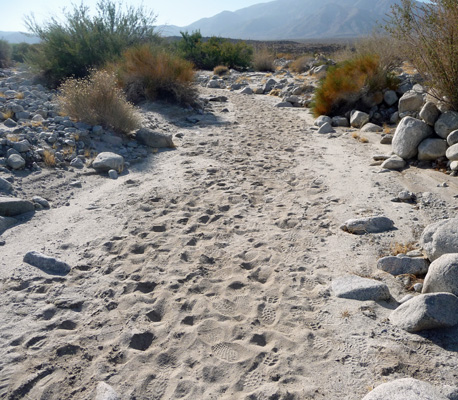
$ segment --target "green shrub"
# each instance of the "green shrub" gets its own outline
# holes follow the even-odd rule
[[[37,45],[33,45],[23,42],[21,43],[16,43],[11,45],[12,49],[12,57],[11,57],[13,61],[21,63],[25,62],[28,54],[30,52],[37,47]]]
[[[76,119],[92,125],[101,125],[109,129],[125,133],[128,133],[139,127],[140,118],[132,104],[128,103],[122,90],[118,86],[115,74],[104,70],[97,71],[93,70],[87,78],[70,78],[63,83],[59,89],[58,101],[62,112]]]
[[[207,41],[203,41],[202,35],[197,31],[190,34],[186,32],[181,32],[182,38],[177,45],[178,53],[186,59],[192,62],[197,68],[211,70],[219,65],[224,65],[229,68],[240,69],[248,68],[251,62],[253,53],[253,49],[244,42],[233,43],[225,39],[216,37],[210,37]]]
[[[402,0],[400,4],[392,7],[392,12],[387,27],[388,31],[397,39],[403,43],[404,54],[409,58],[413,65],[426,81],[432,95],[439,99],[447,102],[453,109],[458,110],[458,38],[457,34],[458,4],[455,0],[432,0],[427,3],[422,3],[410,0]]]
[[[0,39],[0,68],[5,68],[9,66],[11,62],[11,48],[8,42]]]
[[[42,39],[37,51],[29,55],[28,62],[43,73],[49,84],[56,85],[67,77],[73,76],[78,78],[86,76],[92,68],[98,67],[116,59],[129,47],[135,44],[159,40],[153,26],[155,15],[142,7],[136,8],[130,6],[123,9],[122,4],[107,0],[102,0],[97,3],[97,14],[92,17],[88,7],[84,5],[74,6],[72,10],[64,13],[65,21],[61,22],[54,18],[41,26],[31,17],[26,19],[29,30]]]
[[[265,72],[272,72],[275,70],[274,61],[274,57],[267,49],[263,48],[263,49],[256,51],[253,57],[253,62],[252,62],[254,70],[256,71]]]
[[[313,113],[317,116],[322,115],[335,115],[352,108],[364,95],[371,94],[386,88],[395,88],[397,82],[394,76],[390,74],[386,74],[382,77],[380,70],[380,58],[376,55],[364,55],[362,56],[356,56],[352,59],[348,60],[329,68],[326,76],[320,83],[315,93],[315,97],[312,106]]]
[[[146,99],[152,100],[159,99],[163,99],[184,104],[194,104],[197,98],[197,92],[193,85],[194,75],[193,64],[182,58],[163,49],[145,44],[131,48],[124,52],[123,57],[114,67],[116,70],[119,83],[124,89],[130,101],[137,102]]]

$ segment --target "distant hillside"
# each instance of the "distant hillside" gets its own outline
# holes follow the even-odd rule
[[[0,39],[6,40],[10,43],[18,43],[25,42],[31,44],[39,43],[40,39],[39,38],[35,36],[31,36],[27,34],[20,32],[0,31]]]
[[[224,11],[210,18],[204,18],[184,27],[178,27],[171,25],[159,27],[164,36],[176,36],[181,31],[190,31],[200,30],[203,36],[216,36],[245,39],[266,40],[296,39],[346,38],[363,36],[371,32],[377,23],[383,22],[392,5],[400,3],[400,0],[276,0],[267,3],[263,3],[244,8],[234,12]]]

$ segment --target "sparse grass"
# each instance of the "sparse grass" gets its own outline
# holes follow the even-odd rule
[[[220,66],[216,66],[213,70],[213,74],[216,75],[220,76],[224,76],[229,74],[229,69],[228,67],[223,65],[218,65]]]
[[[274,89],[268,94],[271,96],[277,96],[277,97],[281,95],[281,90],[279,89]]]
[[[383,133],[387,134],[391,134],[392,132],[391,128],[385,123],[383,125]]]
[[[402,243],[398,242],[392,242],[390,246],[390,254],[394,256],[396,256],[400,254],[405,254],[415,249],[415,243],[413,242]]]
[[[174,102],[182,104],[194,104],[197,97],[197,92],[193,85],[194,75],[193,65],[188,61],[178,56],[159,48],[153,48],[148,45],[142,45],[128,49],[123,55],[123,58],[116,66],[118,82],[123,86],[129,100],[135,103],[145,99],[153,100],[158,99],[168,100]]]
[[[71,146],[67,146],[63,148],[62,148],[61,152],[66,159],[74,154],[75,150],[75,148]]]
[[[2,92],[0,92],[0,96],[1,98],[5,98],[5,94]]]
[[[356,132],[353,132],[352,134],[352,138],[356,139],[357,140],[362,143],[368,143],[369,141],[366,137],[362,136],[360,136],[360,134]]]
[[[255,71],[266,72],[271,72],[275,70],[274,63],[274,56],[265,48],[261,49],[254,53],[252,64]]]
[[[310,68],[310,63],[313,61],[313,57],[309,56],[303,56],[298,58],[290,64],[289,69],[297,73],[303,73],[309,70]]]
[[[12,142],[19,142],[19,136],[17,135],[7,135],[7,139]]]
[[[25,97],[24,93],[22,92],[18,92],[15,97],[17,99],[24,99]]]
[[[351,314],[348,310],[344,310],[343,312],[342,310],[341,317],[341,318],[345,319],[350,317],[351,315]]]
[[[56,164],[56,158],[54,152],[48,149],[45,149],[43,153],[43,160],[46,166],[51,167],[55,166]]]
[[[6,120],[10,118],[13,118],[14,114],[15,113],[11,110],[8,110],[6,111],[1,114],[3,119]]]
[[[128,133],[139,127],[140,118],[133,105],[127,101],[123,92],[117,85],[116,76],[112,73],[103,70],[101,71],[93,71],[88,78],[78,79],[68,79],[60,88],[60,93],[58,99],[62,111],[72,117],[92,125],[101,125],[109,129],[124,133]]]

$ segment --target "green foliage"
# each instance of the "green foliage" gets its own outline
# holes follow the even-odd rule
[[[51,85],[56,85],[67,77],[73,76],[78,78],[86,76],[92,68],[98,67],[116,59],[129,47],[135,44],[159,40],[153,26],[155,19],[155,15],[143,7],[135,8],[131,6],[122,7],[122,4],[107,0],[100,0],[97,4],[97,14],[92,16],[89,8],[83,4],[78,6],[74,5],[71,11],[64,12],[65,21],[61,22],[55,18],[41,26],[31,17],[26,18],[28,29],[42,40],[37,52],[29,54],[28,62],[41,71]]]
[[[11,45],[12,49],[12,60],[16,62],[22,63],[25,62],[27,57],[28,53],[37,47],[37,45],[32,45],[25,42],[21,42],[23,43],[16,43]]]
[[[11,48],[8,42],[0,39],[0,68],[5,68],[9,66],[11,62]]]
[[[230,68],[241,69],[246,68],[250,65],[253,54],[253,49],[244,42],[233,43],[225,39],[217,37],[212,37],[204,41],[200,32],[196,31],[191,34],[187,32],[181,32],[182,38],[177,45],[177,49],[180,55],[194,64],[197,68],[211,70],[217,66],[224,65]]]
[[[427,3],[422,3],[411,0],[402,0],[401,4],[393,6],[391,15],[386,28],[394,37],[402,42],[404,53],[429,85],[431,94],[437,98],[448,103],[454,109],[458,111],[458,2],[454,0],[432,0]]]

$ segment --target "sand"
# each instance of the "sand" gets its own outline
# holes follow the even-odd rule
[[[152,153],[145,162],[134,165],[116,180],[88,172],[52,171],[19,179],[25,197],[36,193],[51,200],[52,209],[38,213],[29,221],[3,233],[0,263],[0,399],[94,399],[98,382],[110,384],[122,399],[360,399],[378,384],[409,376],[436,384],[457,383],[458,328],[411,335],[391,325],[387,317],[407,291],[402,279],[377,270],[377,258],[390,254],[390,245],[417,241],[424,227],[438,218],[455,217],[457,180],[437,171],[409,168],[402,172],[387,172],[372,164],[372,154],[389,152],[391,147],[378,144],[381,136],[368,132],[369,144],[359,143],[345,128],[332,135],[321,135],[312,130],[313,119],[307,110],[274,108],[279,99],[269,96],[251,96],[202,88],[203,95],[226,95],[229,102],[213,104],[213,114],[198,124],[185,123],[189,112],[156,103],[145,110],[146,116],[157,120],[173,134],[177,149]],[[331,279],[348,273],[381,280],[388,285],[394,300],[387,302],[362,302],[336,298],[331,291]],[[356,236],[338,229],[346,219],[384,214],[395,222],[396,231]],[[65,277],[49,275],[21,261],[25,253],[34,249],[69,263],[73,270]],[[414,192],[422,200],[414,204],[390,202],[403,189]],[[82,189],[68,186],[73,179],[82,181]],[[449,187],[437,187],[445,181]]]

